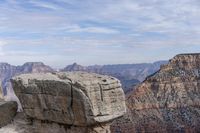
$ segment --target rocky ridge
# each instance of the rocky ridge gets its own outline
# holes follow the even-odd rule
[[[162,66],[160,70],[154,74],[146,78],[146,80],[142,83],[127,97],[126,101],[128,112],[123,118],[114,122],[112,127],[112,131],[115,132],[127,133],[134,132],[138,133],[143,132],[189,132],[200,132],[200,54],[182,54],[176,56],[172,59],[171,59],[167,65]]]
[[[101,65],[83,66],[76,63],[69,65],[62,69],[60,70],[63,71],[83,71],[101,74],[105,75],[109,75],[114,77],[120,80],[122,85],[122,87],[125,92],[129,92],[133,87],[141,82],[149,75],[159,70],[160,66],[167,63],[167,61],[156,61],[158,62],[150,63],[131,64],[124,64],[106,65]]]
[[[166,61],[157,61],[159,62],[151,63],[132,64],[106,65],[100,65],[86,66],[82,66],[76,63],[69,65],[62,69],[60,70],[63,71],[83,71],[95,73],[108,75],[113,76],[121,81],[123,90],[127,93],[131,88],[139,83],[145,79],[145,77],[153,73],[159,69],[160,65],[165,64],[166,64]],[[24,65],[17,66],[11,65],[7,63],[2,62],[1,64],[0,62],[0,79],[2,82],[3,89],[4,95],[6,95],[11,92],[12,94],[12,88],[10,85],[10,79],[14,76],[27,73],[49,72],[54,72],[55,70],[41,62],[29,62],[22,64]]]
[[[110,125],[113,120],[117,118],[122,116],[126,111],[125,101],[125,97],[122,89],[119,80],[109,76],[105,76],[101,75],[82,72],[68,72],[66,73],[56,73],[24,74],[16,77],[12,79],[13,87],[22,105],[26,118],[29,122],[29,128],[25,130],[28,132],[47,133],[51,132],[54,133],[85,133],[91,133],[95,132],[102,133],[110,133]]]

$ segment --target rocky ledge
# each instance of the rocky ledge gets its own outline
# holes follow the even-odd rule
[[[142,83],[128,96],[126,101],[127,107],[129,111],[123,118],[119,120],[114,122],[112,128],[113,132],[118,132],[125,133],[134,132],[138,133],[143,132],[184,132],[188,133],[193,132],[200,132],[200,54],[183,54],[175,56],[173,59],[171,59],[167,65],[162,66],[160,70],[154,74],[150,76]]]
[[[109,124],[115,119],[122,116],[126,112],[125,99],[124,93],[121,87],[120,81],[110,76],[106,76],[95,74],[90,74],[83,72],[68,72],[66,73],[56,73],[36,74],[27,74],[21,75],[16,77],[11,80],[14,90],[20,101],[26,117],[29,121],[29,127],[28,131],[40,133],[72,133],[88,133],[92,132],[105,133],[109,133],[110,129]]]

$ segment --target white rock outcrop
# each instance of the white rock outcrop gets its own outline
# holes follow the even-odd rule
[[[12,83],[14,90],[20,101],[25,114],[27,118],[31,119],[33,125],[44,125],[39,128],[33,128],[38,132],[44,132],[51,129],[48,125],[55,125],[52,127],[56,127],[56,124],[66,128],[62,128],[62,132],[95,132],[93,131],[102,132],[109,132],[109,126],[110,122],[117,118],[121,116],[126,112],[125,99],[124,93],[121,87],[119,80],[109,76],[102,75],[83,72],[63,72],[61,73],[56,73],[36,74],[26,74],[18,76],[12,79]],[[47,127],[45,130],[45,125]]]

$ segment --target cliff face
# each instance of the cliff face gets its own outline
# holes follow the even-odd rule
[[[154,74],[150,76],[142,83],[128,96],[126,101],[128,109],[129,110],[125,117],[113,123],[113,132],[121,131],[122,133],[137,132],[200,132],[200,54],[182,54],[176,56],[166,65],[162,67],[159,71]]]
[[[56,73],[26,74],[18,76],[12,79],[12,83],[14,90],[20,101],[26,117],[30,122],[27,132],[48,133],[50,132],[55,133],[91,133],[95,132],[102,133],[110,133],[110,123],[115,119],[122,116],[126,110],[125,102],[125,98],[120,82],[116,79],[112,77],[95,74],[91,74],[83,72],[69,72],[67,73]]]

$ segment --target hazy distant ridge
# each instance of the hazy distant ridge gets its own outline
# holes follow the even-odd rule
[[[160,66],[167,63],[169,61],[156,61],[158,62],[150,63],[131,64],[124,64],[106,65],[101,65],[83,66],[76,63],[67,66],[63,69],[60,70],[63,71],[83,71],[97,73],[102,74],[109,75],[113,76],[117,78],[121,81],[124,91],[128,91],[130,89],[134,86],[142,81],[148,76],[160,69]]]
[[[108,75],[113,76],[117,78],[121,81],[123,88],[125,92],[127,91],[142,81],[149,75],[157,71],[160,67],[160,65],[165,64],[168,62],[166,61],[157,61],[159,62],[151,63],[130,64],[125,64],[105,65],[99,65],[83,66],[76,63],[69,65],[62,69],[59,70],[62,71],[83,71],[96,73]],[[46,72],[50,72],[57,71],[55,70],[49,66],[41,62],[27,62],[22,65],[18,66],[11,65],[7,63],[0,63],[0,79],[2,82],[4,94],[7,94],[7,91],[12,91],[12,87],[10,85],[10,80],[13,76],[25,73],[31,73]]]

